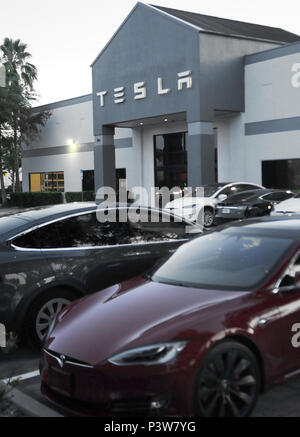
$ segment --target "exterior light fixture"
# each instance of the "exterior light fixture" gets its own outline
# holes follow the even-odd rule
[[[168,122],[168,118],[166,118],[165,117],[164,122]]]
[[[145,124],[142,122],[139,123],[141,127],[142,126]]]
[[[76,153],[78,145],[73,139],[69,139],[68,141],[67,139],[67,144],[70,148],[70,152],[74,153],[75,151]]]

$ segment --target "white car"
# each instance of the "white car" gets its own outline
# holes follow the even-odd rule
[[[300,193],[294,197],[284,201],[275,206],[272,212],[271,211],[271,216],[278,216],[291,215],[300,214]]]
[[[214,222],[215,207],[217,203],[225,200],[229,196],[241,192],[261,188],[265,188],[260,185],[246,182],[236,182],[234,183],[219,183],[212,185],[206,185],[196,188],[196,194],[194,197],[190,196],[184,196],[173,200],[165,205],[164,209],[168,210],[191,221],[196,221],[200,224],[204,224],[205,227],[211,227]]]

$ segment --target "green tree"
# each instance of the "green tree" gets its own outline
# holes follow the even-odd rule
[[[6,69],[7,86],[10,88],[11,94],[12,111],[11,116],[11,125],[14,135],[13,145],[14,169],[16,180],[16,191],[20,191],[20,189],[18,155],[19,137],[19,122],[20,120],[22,107],[27,106],[30,102],[30,100],[34,100],[34,91],[33,86],[34,82],[37,78],[37,71],[35,66],[27,61],[31,58],[31,54],[27,50],[27,45],[21,42],[19,39],[15,40],[9,38],[5,38],[3,43],[0,47],[2,51],[2,62]]]
[[[27,46],[18,39],[14,40],[9,38],[5,38],[3,43],[0,47],[2,54],[0,60],[5,67],[6,73],[6,87],[2,92],[3,100],[0,95],[0,113],[3,108],[3,121],[0,117],[0,176],[2,199],[3,202],[5,191],[2,186],[2,178],[1,166],[5,157],[6,166],[10,162],[12,166],[11,172],[16,191],[20,191],[20,184],[19,175],[21,142],[24,141],[28,144],[33,138],[39,134],[40,128],[44,126],[50,115],[49,111],[44,111],[37,114],[32,112],[32,104],[37,98],[34,88],[34,83],[37,78],[37,71],[35,66],[29,62],[31,55],[27,50]],[[2,142],[1,147],[1,136],[7,137],[7,141]],[[9,132],[4,136],[4,131]],[[1,149],[2,151],[2,162],[1,159]]]

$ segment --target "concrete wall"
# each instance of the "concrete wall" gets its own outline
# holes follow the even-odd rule
[[[243,114],[240,113],[236,114],[230,114],[216,119],[214,124],[217,129],[218,162],[218,181],[221,182],[243,181],[256,182],[247,179],[246,169],[247,167],[247,163],[245,157],[245,144],[243,124]]]
[[[23,191],[29,191],[29,173],[40,172],[64,171],[65,185],[65,191],[81,191],[81,183],[80,170],[94,170],[94,156],[93,149],[94,145],[93,126],[93,114],[92,101],[90,97],[89,101],[77,103],[78,99],[74,99],[70,102],[58,102],[57,104],[49,105],[45,108],[50,110],[52,114],[41,134],[30,146],[23,146],[22,170],[23,174]],[[129,178],[129,182],[135,183],[134,174],[134,163],[135,159],[133,147],[124,147],[124,145],[133,143],[131,139],[132,135],[131,129],[117,128],[115,136],[117,147],[119,139],[119,148],[116,148],[116,168],[126,168]],[[71,147],[67,141],[72,139],[76,145]]]
[[[144,4],[138,4],[100,54],[92,66],[93,78],[94,124],[95,136],[102,134],[102,126],[130,120],[133,120],[177,112],[188,112],[189,121],[199,121],[199,109],[200,105],[199,94],[199,46],[198,31],[192,27],[166,15]],[[178,90],[178,74],[189,70],[193,73],[193,86],[188,89],[185,85],[182,90]],[[147,96],[142,99],[135,99],[134,83],[144,82],[147,89]],[[124,87],[124,102],[114,103],[114,88]],[[169,88],[170,92],[158,95],[158,78],[163,78],[163,89]],[[100,98],[96,94],[103,91],[108,91],[104,98],[104,105],[100,106]]]
[[[215,121],[218,128],[219,181],[234,179],[262,183],[261,163],[265,160],[300,159],[300,74],[299,78],[299,86],[292,86],[298,83],[295,76],[296,72],[292,70],[296,64],[300,64],[300,43],[257,54],[246,58],[245,73],[245,113]]]
[[[201,120],[206,121],[214,120],[213,110],[244,111],[244,56],[253,53],[279,46],[278,44],[258,41],[251,39],[247,39],[211,34],[199,33],[200,62],[200,84]]]
[[[246,65],[245,72],[246,86],[245,90],[246,102],[246,110],[244,119],[245,125],[245,137],[247,168],[247,176],[261,182],[261,162],[265,160],[288,159],[300,158],[300,87],[296,88],[292,86],[292,78],[295,74],[292,70],[293,65],[300,62],[300,44],[298,44],[299,52],[297,53]]]

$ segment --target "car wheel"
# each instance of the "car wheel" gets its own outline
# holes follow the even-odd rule
[[[252,352],[245,346],[237,342],[228,341],[220,344],[214,348],[206,355],[201,364],[198,374],[195,393],[196,415],[204,417],[245,417],[250,415],[257,401],[260,390],[261,379],[260,372],[256,359]]]
[[[262,208],[256,207],[258,206],[254,206],[250,208],[252,209],[247,208],[247,209],[245,213],[245,217],[248,218],[258,217],[264,215],[261,209]]]
[[[204,210],[203,219],[204,227],[206,227],[208,228],[213,226],[214,224],[214,212],[212,208],[205,208]]]
[[[76,299],[76,297],[71,291],[55,288],[44,293],[34,301],[29,310],[24,324],[25,330],[25,339],[26,343],[36,348],[41,346],[51,324],[56,315],[66,306]]]

